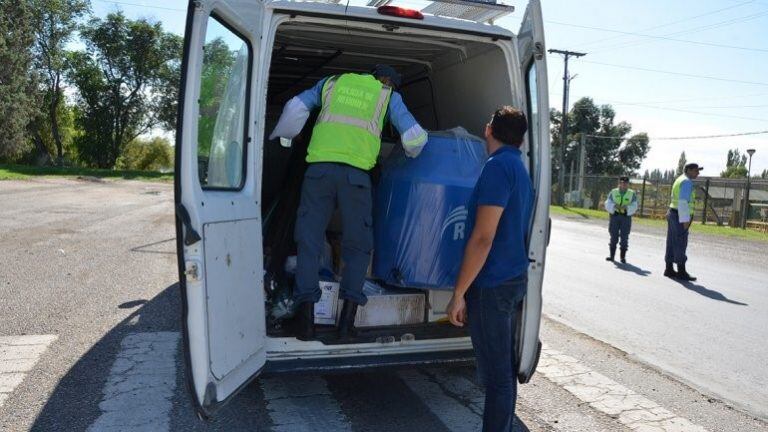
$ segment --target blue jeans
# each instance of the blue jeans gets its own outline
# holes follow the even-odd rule
[[[628,250],[628,239],[631,229],[632,221],[631,217],[624,214],[611,214],[609,221],[609,225],[610,241],[609,246],[612,251],[615,251],[616,247],[620,239],[620,244],[621,250]]]
[[[320,299],[319,279],[320,261],[325,246],[325,231],[337,205],[341,212],[343,234],[342,239],[342,256],[345,266],[343,272],[340,290],[340,298],[362,305],[366,305],[367,299],[362,291],[373,245],[372,218],[372,197],[371,182],[368,172],[346,165],[333,163],[311,163],[306,171],[303,183],[295,231],[298,252],[297,260],[296,285],[293,297],[295,303],[316,302]]]
[[[517,392],[516,324],[521,302],[525,295],[527,286],[527,273],[499,286],[488,288],[471,287],[465,296],[466,300],[470,334],[476,357],[476,363],[479,380],[485,388],[485,406],[483,416],[483,432],[512,432]]]
[[[679,215],[677,211],[670,209],[667,214],[667,222],[668,228],[667,232],[665,262],[669,264],[673,263],[680,264],[685,264],[687,260],[686,252],[688,241],[689,230],[685,228],[679,221]]]

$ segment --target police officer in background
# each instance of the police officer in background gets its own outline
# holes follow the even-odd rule
[[[672,187],[670,208],[667,214],[668,229],[666,243],[666,254],[665,258],[666,266],[664,276],[687,281],[696,281],[695,277],[691,276],[686,270],[688,235],[695,208],[694,208],[696,196],[693,182],[704,168],[695,163],[685,165],[683,174],[676,179]],[[673,268],[673,264],[677,264],[677,271]]]
[[[605,260],[614,262],[617,244],[620,242],[620,259],[622,263],[626,263],[626,254],[628,247],[628,239],[631,229],[632,217],[638,208],[637,197],[635,191],[629,188],[629,177],[623,176],[619,178],[618,187],[613,189],[608,195],[605,205],[606,211],[610,214],[609,227],[610,238],[609,249],[609,255]]]
[[[302,340],[314,339],[314,306],[321,296],[319,285],[320,258],[324,249],[326,229],[337,204],[341,214],[343,234],[342,239],[342,259],[344,264],[339,297],[344,300],[338,330],[340,339],[355,336],[353,327],[358,305],[365,305],[367,299],[362,291],[373,248],[372,215],[372,191],[369,173],[376,163],[381,144],[381,135],[385,120],[389,121],[400,134],[403,147],[407,156],[416,158],[428,139],[426,131],[420,126],[405,106],[401,97],[395,90],[401,83],[401,75],[388,65],[377,65],[369,74],[347,73],[323,78],[313,87],[297,95],[288,102],[270,138],[293,138],[299,133],[314,109],[320,109],[311,137],[306,160],[309,164],[303,181],[295,231],[298,252],[297,259],[296,284],[293,299],[297,306],[294,327],[297,337]]]

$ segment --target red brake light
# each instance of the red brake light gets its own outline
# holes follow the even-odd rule
[[[419,11],[414,9],[403,8],[395,6],[381,6],[376,9],[379,14],[393,16],[403,18],[423,20],[424,18],[423,14]]]

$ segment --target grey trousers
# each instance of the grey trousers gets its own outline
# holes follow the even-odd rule
[[[373,247],[372,216],[372,196],[371,181],[368,172],[343,164],[329,163],[311,163],[305,174],[298,211],[295,234],[298,249],[296,279],[296,285],[293,297],[295,303],[316,302],[320,299],[319,279],[320,261],[325,246],[325,231],[337,205],[341,213],[342,221],[342,257],[344,265],[340,290],[340,298],[363,305],[368,301],[362,291]]]
[[[666,242],[666,251],[665,262],[669,264],[673,263],[678,264],[685,264],[687,260],[686,251],[688,243],[688,238],[689,230],[684,228],[680,222],[678,212],[670,209],[667,214],[667,222],[668,226]]]
[[[632,222],[631,217],[623,214],[611,214],[609,222],[610,241],[609,246],[611,251],[615,251],[617,245],[620,241],[621,250],[628,250],[628,239],[631,229]]]

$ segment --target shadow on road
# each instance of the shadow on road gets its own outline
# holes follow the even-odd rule
[[[634,273],[640,276],[647,276],[651,274],[651,272],[638,267],[630,263],[626,263],[614,262],[616,268],[621,270]]]
[[[721,301],[732,304],[744,306],[748,306],[748,304],[733,300],[727,298],[726,296],[719,292],[714,290],[711,290],[705,287],[692,282],[673,279],[674,281],[678,283],[684,287],[701,295],[709,298],[715,300]]]

